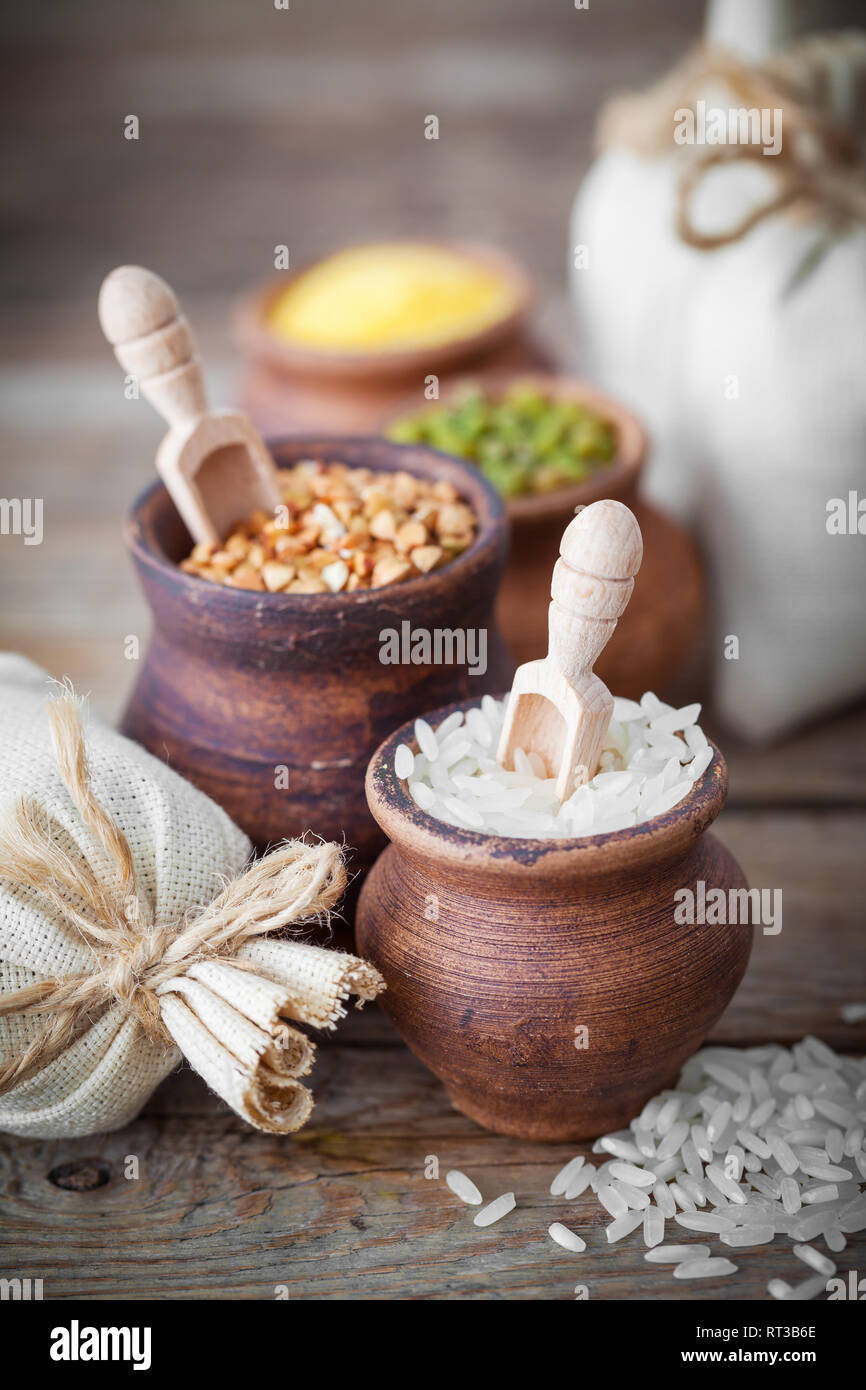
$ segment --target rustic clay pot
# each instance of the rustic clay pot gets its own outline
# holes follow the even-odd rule
[[[326,839],[343,840],[355,851],[351,867],[364,869],[380,850],[385,838],[366,808],[363,776],[372,750],[400,722],[439,699],[474,696],[507,684],[513,670],[491,616],[506,554],[507,528],[501,499],[471,468],[426,449],[397,447],[376,439],[310,438],[270,443],[279,466],[313,458],[451,481],[477,512],[479,528],[471,548],[441,570],[383,589],[334,594],[265,594],[219,586],[181,571],[176,564],[189,551],[190,539],[163,485],[153,485],[136,503],[126,524],[125,537],[155,621],[154,635],[122,724],[123,730],[215,799],[260,847],[309,830]],[[466,667],[380,664],[380,631],[406,620],[415,628],[488,628],[488,668],[485,675],[470,676]],[[288,790],[276,785],[278,768],[288,769]]]
[[[350,434],[376,433],[378,424],[415,386],[422,392],[426,378],[434,373],[443,385],[473,366],[504,371],[545,367],[548,359],[527,334],[526,323],[532,299],[532,284],[519,263],[495,247],[458,241],[442,243],[500,271],[515,291],[514,311],[481,331],[431,348],[340,352],[294,346],[278,338],[268,326],[268,314],[276,298],[309,267],[274,277],[239,300],[234,313],[235,336],[248,364],[242,390],[242,404],[265,433],[285,434],[290,431],[343,431]]]
[[[706,609],[705,583],[695,544],[677,524],[640,498],[638,489],[647,451],[646,435],[637,420],[621,405],[578,379],[533,373],[491,374],[485,372],[471,377],[487,392],[497,395],[516,382],[531,382],[552,398],[578,400],[615,424],[619,449],[611,465],[587,480],[546,494],[507,500],[512,536],[509,560],[498,603],[498,616],[505,639],[518,665],[547,654],[547,617],[552,567],[558,553],[561,535],[577,508],[608,497],[630,506],[641,527],[644,545],[643,560],[630,603],[605,650],[598,659],[594,669],[614,694],[637,700],[648,689],[663,695],[687,662],[699,640]],[[413,400],[406,398],[399,409],[377,423],[383,429],[395,418],[419,410],[420,390]],[[466,387],[466,379],[442,391],[439,404]]]
[[[415,747],[411,723],[394,733],[372,758],[366,779],[370,809],[392,842],[375,864],[362,889],[356,920],[358,949],[381,970],[388,987],[379,1002],[413,1052],[442,1080],[457,1109],[493,1131],[535,1140],[579,1140],[625,1126],[651,1095],[673,1082],[682,1063],[699,1046],[727,1005],[744,973],[751,948],[752,926],[680,926],[674,921],[675,891],[705,881],[706,889],[746,887],[743,871],[708,829],[725,802],[726,763],[714,745],[714,760],[685,803],[648,824],[605,835],[567,841],[507,839],[456,829],[421,812],[393,772],[394,751],[401,741]],[[471,700],[424,716],[435,726],[455,708],[469,709]]]

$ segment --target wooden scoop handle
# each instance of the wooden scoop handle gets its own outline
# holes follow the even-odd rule
[[[159,276],[139,266],[120,266],[108,274],[101,287],[98,304],[99,321],[121,367],[138,379],[142,392],[170,426],[186,425],[206,414],[207,404],[203,375],[193,336],[173,291]]]
[[[560,554],[553,571],[549,612],[549,636],[548,657],[573,686],[589,672],[614,631],[617,621],[627,606],[642,559],[642,537],[637,521],[628,507],[618,501],[606,499],[583,508],[572,520],[564,532],[560,546]]]

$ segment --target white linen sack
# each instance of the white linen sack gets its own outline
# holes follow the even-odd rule
[[[583,372],[643,416],[654,437],[646,490],[658,503],[696,525],[709,565],[713,601],[712,672],[716,705],[732,729],[752,739],[772,738],[866,690],[866,613],[861,598],[866,570],[860,536],[838,532],[833,518],[850,493],[866,496],[866,225],[866,193],[857,169],[792,163],[783,120],[783,161],[770,156],[727,158],[701,176],[686,209],[694,243],[681,237],[683,171],[696,160],[695,148],[673,146],[674,111],[693,106],[699,92],[709,106],[748,107],[736,62],[708,54],[677,71],[649,97],[658,114],[657,130],[626,102],[612,108],[602,126],[607,146],[582,184],[572,214],[571,245],[586,248],[585,265],[571,272]],[[866,72],[866,36],[848,34],[804,41],[773,60],[771,73],[797,85],[804,109],[828,111],[855,144],[861,139]],[[737,231],[776,192],[784,163],[784,179],[804,178],[809,194]],[[747,70],[743,82],[766,82],[766,70]],[[629,149],[619,133],[629,124],[638,134]],[[794,125],[802,109],[781,107]],[[670,153],[652,147],[656,137],[667,141]]]
[[[0,654],[0,807],[4,816],[0,855],[0,1131],[40,1138],[74,1136],[117,1129],[129,1122],[162,1079],[184,1057],[247,1122],[267,1132],[290,1133],[306,1121],[314,1102],[300,1079],[311,1068],[315,1045],[286,1018],[332,1029],[352,992],[361,1004],[384,988],[378,973],[356,957],[301,942],[267,939],[273,930],[327,916],[346,884],[338,846],[290,841],[246,869],[251,843],[218,806],[147,752],[92,717],[84,732],[77,704],[67,690],[52,694],[48,675],[21,657]]]

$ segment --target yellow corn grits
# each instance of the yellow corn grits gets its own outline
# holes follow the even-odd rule
[[[269,316],[270,330],[283,341],[313,348],[350,351],[421,348],[450,342],[476,333],[507,316],[515,306],[514,289],[501,273],[455,251],[425,244],[394,242],[358,246],[326,258],[293,281],[272,305]]]

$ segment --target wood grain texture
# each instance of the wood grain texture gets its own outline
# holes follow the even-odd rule
[[[452,1108],[442,1087],[378,1020],[364,1012],[352,1042],[322,1046],[313,1076],[318,1104],[309,1126],[292,1140],[278,1141],[243,1128],[188,1072],[178,1073],[161,1088],[138,1121],[118,1135],[98,1139],[31,1143],[0,1138],[3,1220],[0,1235],[0,1274],[45,1278],[45,1298],[273,1299],[277,1284],[286,1284],[293,1300],[442,1299],[573,1299],[577,1282],[587,1285],[590,1300],[655,1299],[701,1300],[765,1298],[770,1277],[794,1279],[803,1272],[781,1236],[770,1248],[736,1252],[737,1276],[689,1287],[647,1264],[639,1232],[610,1248],[603,1232],[610,1219],[591,1195],[569,1203],[549,1197],[551,1178],[567,1159],[587,1145],[531,1144],[486,1133]],[[442,1180],[451,1166],[468,1172],[487,1199],[513,1189],[519,1206],[507,1219],[482,1232]],[[95,1159],[109,1167],[109,1183],[82,1193],[59,1189],[47,1177],[58,1165]],[[578,1258],[553,1246],[545,1231],[557,1219],[582,1232],[589,1249]],[[861,1232],[836,1260],[840,1270],[863,1267],[866,1239]],[[121,1176],[128,1155],[140,1161],[137,1181]],[[676,1226],[676,1240],[699,1242],[701,1237]],[[424,1176],[431,1156],[438,1162],[439,1180]]]

